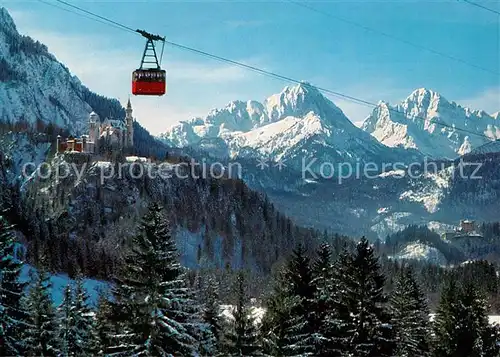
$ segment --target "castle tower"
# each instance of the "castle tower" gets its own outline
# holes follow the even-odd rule
[[[100,126],[100,119],[98,115],[94,112],[93,111],[90,115],[89,120],[89,141],[95,144],[92,145],[94,146],[92,150],[94,153],[98,151],[99,132]]]
[[[129,98],[127,105],[126,114],[126,125],[127,129],[126,142],[125,147],[129,148],[133,148],[133,137],[134,133],[133,126],[133,119],[132,112],[133,112],[130,100]]]

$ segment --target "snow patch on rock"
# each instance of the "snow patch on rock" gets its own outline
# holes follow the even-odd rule
[[[439,265],[444,265],[447,263],[446,259],[442,253],[435,248],[419,242],[414,242],[408,244],[397,254],[391,257],[392,259],[405,260],[417,260],[422,261],[422,260]]]

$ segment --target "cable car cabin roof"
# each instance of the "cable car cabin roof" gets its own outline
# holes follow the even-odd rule
[[[164,82],[166,78],[166,71],[164,70],[152,69],[139,69],[133,72],[133,81],[145,81],[160,82]]]

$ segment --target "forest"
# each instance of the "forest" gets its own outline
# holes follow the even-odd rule
[[[0,221],[0,253],[3,257],[0,267],[0,308],[1,355],[18,356],[176,356],[401,356],[499,356],[500,328],[488,323],[488,303],[482,290],[470,280],[454,274],[445,277],[434,319],[430,322],[428,301],[412,267],[401,263],[399,274],[394,277],[392,291],[386,292],[387,279],[373,244],[362,238],[356,244],[343,246],[338,255],[326,241],[310,254],[300,243],[274,273],[268,290],[260,296],[249,295],[249,272],[244,270],[232,271],[222,280],[216,276],[225,272],[190,272],[180,264],[168,217],[160,205],[153,203],[140,221],[133,249],[124,257],[125,262],[111,280],[111,289],[100,293],[98,305],[93,307],[77,273],[77,287],[67,286],[60,306],[54,306],[50,296],[50,286],[42,255],[38,271],[27,283],[19,278],[24,263],[17,254],[14,230],[2,217]],[[221,292],[228,291],[228,300],[233,307],[231,319],[221,317]],[[256,303],[264,309],[264,315],[258,321],[249,311]]]

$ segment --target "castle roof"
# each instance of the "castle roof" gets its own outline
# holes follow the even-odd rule
[[[126,124],[123,120],[119,120],[106,118],[106,119],[103,124],[106,126],[107,125],[111,126],[113,128],[122,129],[120,130],[125,130],[127,129]]]

